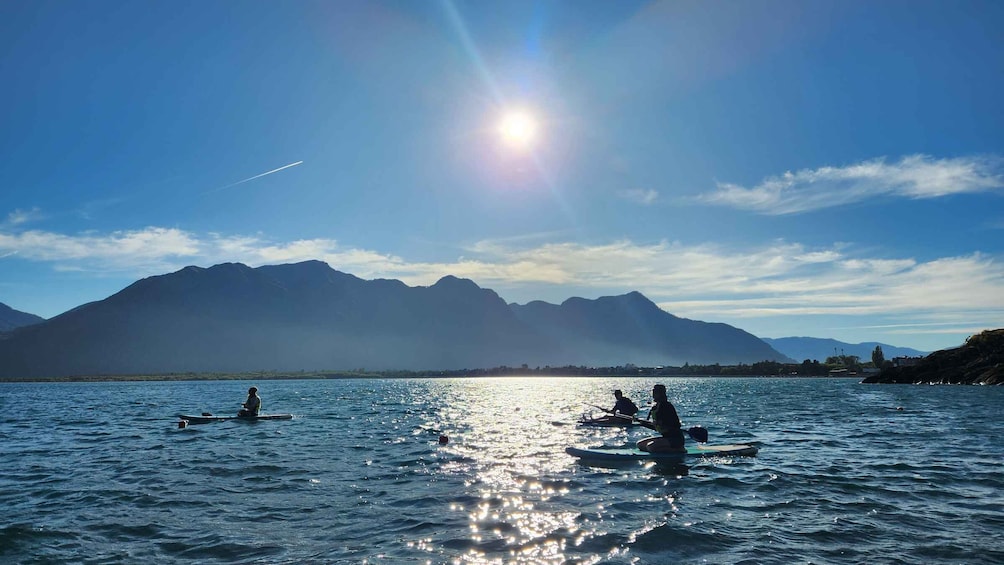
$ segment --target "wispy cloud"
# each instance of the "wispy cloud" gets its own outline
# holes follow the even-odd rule
[[[230,184],[207,191],[206,192],[207,194],[219,191],[239,185],[277,172],[302,164],[303,160],[285,165],[277,168]]]
[[[791,241],[743,248],[663,242],[644,244],[623,240],[596,245],[562,242],[483,240],[458,251],[454,260],[416,261],[379,251],[345,246],[335,240],[320,238],[277,243],[261,235],[196,234],[173,228],[150,227],[141,230],[69,235],[40,231],[0,234],[0,256],[17,252],[17,259],[51,264],[53,269],[83,271],[136,278],[173,271],[190,264],[205,266],[234,260],[254,266],[317,259],[328,262],[332,267],[365,278],[397,278],[411,285],[430,285],[446,274],[469,278],[509,299],[533,288],[533,298],[558,301],[573,295],[596,296],[639,290],[669,312],[684,317],[738,324],[781,317],[836,317],[851,325],[901,325],[901,329],[888,331],[919,333],[938,330],[932,324],[946,324],[945,328],[1004,327],[1004,262],[980,253],[921,261],[911,258],[866,257],[843,245],[814,249]]]
[[[57,269],[133,273],[140,272],[147,273],[151,270],[173,266],[171,259],[198,256],[203,245],[195,236],[178,229],[150,227],[142,230],[118,231],[104,234],[89,232],[73,235],[68,235],[38,230],[31,230],[18,233],[0,233],[0,253],[17,253],[21,259],[50,263]]]
[[[44,216],[39,208],[35,207],[29,210],[25,210],[17,209],[10,213],[8,215],[5,222],[3,222],[0,226],[13,227],[21,226],[29,223],[38,221],[44,218]]]
[[[657,200],[659,193],[653,189],[626,189],[618,192],[618,196],[625,200],[643,205],[651,205]]]
[[[953,194],[985,192],[1004,188],[1004,164],[1000,157],[964,157],[948,159],[937,159],[924,155],[911,155],[891,164],[882,158],[843,167],[824,167],[813,170],[807,169],[768,178],[752,188],[721,182],[714,191],[698,196],[697,201],[709,204],[733,207],[770,215],[791,214],[849,204],[869,199],[887,196],[921,199],[941,197]]]

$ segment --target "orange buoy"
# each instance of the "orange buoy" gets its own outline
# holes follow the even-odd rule
[[[181,429],[185,429],[188,425],[189,424],[188,420],[181,419],[178,423],[178,428]]]

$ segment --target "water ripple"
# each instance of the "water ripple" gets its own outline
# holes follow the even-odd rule
[[[762,448],[757,458],[714,458],[673,465],[631,464],[604,468],[580,464],[562,451],[569,444],[618,446],[635,442],[646,431],[551,424],[575,420],[588,403],[607,403],[614,387],[642,402],[653,382],[627,379],[457,379],[288,381],[257,382],[270,408],[296,414],[291,422],[226,422],[178,429],[173,413],[211,411],[240,402],[247,381],[193,382],[0,384],[0,402],[25,409],[0,416],[0,501],[6,519],[0,532],[0,561],[7,563],[253,562],[258,563],[537,563],[552,564],[773,563],[1003,563],[1004,481],[999,471],[1004,455],[1004,427],[997,415],[1004,391],[989,387],[868,387],[844,380],[722,379],[664,379],[685,423],[706,425],[715,443],[751,442]],[[176,404],[168,409],[150,399],[165,398]]]

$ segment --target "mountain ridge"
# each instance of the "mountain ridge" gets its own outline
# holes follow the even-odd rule
[[[493,290],[479,287],[475,282],[449,275],[428,286],[411,287],[391,279],[364,280],[318,261],[253,268],[239,263],[224,263],[206,268],[190,266],[175,272],[141,279],[103,300],[87,303],[44,322],[15,330],[0,340],[0,376],[14,377],[255,371],[259,370],[400,369],[432,370],[506,366],[623,365],[666,365],[690,363],[748,363],[786,358],[757,337],[733,326],[683,319],[664,311],[638,292],[592,300],[572,296],[559,306],[536,300],[525,306],[507,304]]]
[[[862,362],[870,362],[872,353],[876,346],[881,346],[885,359],[892,359],[896,357],[919,357],[927,355],[927,352],[905,347],[900,347],[878,342],[864,342],[856,344],[847,343],[828,338],[821,338],[798,336],[778,338],[760,338],[775,349],[798,362],[806,360],[816,360],[822,362],[828,358],[837,355],[853,355],[859,357]]]
[[[40,316],[17,310],[3,303],[0,303],[0,332],[7,332],[20,327],[36,324],[46,320]]]

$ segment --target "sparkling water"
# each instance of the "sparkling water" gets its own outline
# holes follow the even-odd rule
[[[0,563],[568,563],[653,564],[682,563],[1004,563],[1003,387],[864,385],[848,379],[701,378],[520,378],[295,380],[92,383],[0,383]],[[645,409],[656,382],[666,384],[685,426],[705,425],[712,444],[751,443],[761,448],[757,457],[691,459],[684,465],[631,464],[608,468],[584,465],[563,452],[566,446],[630,445],[650,433],[646,429],[588,428],[574,424],[592,405],[613,406],[616,387]],[[177,413],[234,415],[252,383],[259,387],[266,413],[294,413],[291,421],[224,422],[178,428]]]

